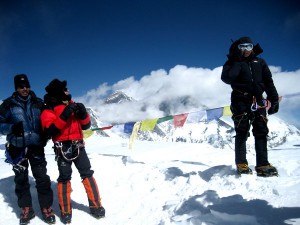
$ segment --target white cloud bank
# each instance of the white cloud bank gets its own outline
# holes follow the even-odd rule
[[[98,88],[91,90],[81,97],[74,100],[83,102],[88,106],[92,107],[97,111],[101,113],[101,120],[108,122],[117,122],[121,123],[160,117],[165,115],[167,110],[171,115],[202,110],[206,108],[215,108],[225,106],[230,104],[230,96],[231,90],[230,86],[222,82],[220,78],[222,67],[218,67],[214,69],[187,67],[183,65],[178,65],[168,71],[162,69],[153,71],[148,75],[143,76],[139,81],[132,77],[122,80],[110,86],[105,83],[100,85]],[[276,115],[286,118],[300,128],[300,122],[294,115],[300,107],[300,97],[285,98],[284,96],[300,92],[300,70],[287,72],[281,71],[281,67],[270,66],[273,76],[274,82],[280,95],[284,97],[280,106],[280,112]],[[103,105],[105,98],[113,92],[119,90],[138,101],[130,103],[123,103],[116,105]]]

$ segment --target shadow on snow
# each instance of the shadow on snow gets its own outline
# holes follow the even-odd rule
[[[182,224],[199,224],[206,223],[210,224],[235,225],[286,225],[285,221],[300,217],[300,207],[289,207],[275,208],[269,205],[267,201],[258,199],[247,201],[240,195],[234,195],[227,197],[219,198],[216,191],[209,190],[200,195],[193,196],[183,202],[179,208],[174,213],[172,220],[177,222],[179,224],[184,221]]]
[[[17,203],[17,198],[14,191],[15,184],[14,181],[14,176],[9,176],[11,177],[7,177],[0,180],[1,185],[0,188],[0,192],[3,196],[4,200],[8,205],[8,206],[12,208],[12,212],[15,213],[17,218],[19,218],[19,213],[20,215],[21,211]],[[37,194],[37,190],[35,187],[35,181],[33,177],[29,176],[30,190],[32,198],[32,202],[33,206],[36,216],[40,218],[42,221],[42,215],[39,204]],[[59,218],[56,219],[60,218],[60,213],[59,204],[57,198],[57,183],[52,181],[51,184],[54,196],[53,197],[53,206],[52,206],[54,214]],[[80,210],[89,214],[89,207],[86,205],[79,203],[75,201],[71,200],[72,208],[72,209],[76,209]]]
[[[181,205],[173,212],[172,221],[179,225],[186,225],[184,224],[195,225],[201,224],[230,225],[288,225],[285,221],[300,218],[300,207],[287,207],[275,208],[269,205],[267,201],[258,199],[248,201],[240,195],[236,195],[220,198],[215,190],[207,190],[202,194],[193,196],[181,203]],[[212,167],[202,172],[199,170],[198,175],[207,182],[209,182],[213,176],[224,177],[229,175],[239,177],[231,166],[220,165],[218,166]],[[165,172],[165,179],[169,181],[174,179],[177,177],[185,177],[187,178],[192,175],[196,175],[196,172],[184,173],[177,167],[170,167]],[[165,205],[162,209],[168,210],[171,206]]]

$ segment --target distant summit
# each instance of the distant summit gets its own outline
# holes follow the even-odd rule
[[[134,99],[126,95],[126,94],[121,91],[116,91],[105,100],[105,104],[118,104],[124,102],[128,102],[135,101]]]
[[[153,130],[149,131],[148,130],[144,131],[140,130],[138,133],[137,139],[143,141],[155,141],[176,142],[199,143],[206,143],[216,148],[224,149],[227,145],[234,150],[234,142],[235,132],[232,119],[229,117],[222,117],[213,121],[203,118],[203,121],[197,122],[186,122],[183,127],[175,128],[173,119],[156,124]],[[289,124],[275,116],[268,117],[269,121],[268,148],[277,149],[286,144],[291,143],[299,144],[300,136],[300,131],[294,126]],[[161,101],[158,105],[159,109],[164,112],[165,115],[172,115],[171,113],[176,108],[177,104],[188,107],[192,106],[196,107],[197,106],[192,96],[184,96],[166,101]],[[121,91],[116,91],[105,100],[105,104],[117,104],[129,102],[136,102],[136,100],[128,96]],[[102,114],[95,111],[94,112],[93,107],[88,109],[91,116],[92,124],[92,128],[101,127],[105,127],[112,124],[108,124],[100,120]],[[121,126],[117,129],[107,130],[96,133],[103,136],[113,137],[128,138],[128,134],[123,132],[124,128]],[[247,149],[254,149],[254,140],[251,129],[250,132],[250,136],[247,142]],[[207,108],[204,104],[200,106],[204,109]],[[147,107],[147,102],[145,102],[143,107]],[[126,121],[130,123],[135,121]]]

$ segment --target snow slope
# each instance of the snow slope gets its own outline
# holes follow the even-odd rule
[[[135,141],[133,150],[128,150],[128,139],[102,137],[94,135],[86,140],[86,146],[100,191],[103,204],[106,210],[106,217],[97,221],[88,214],[87,198],[77,170],[73,167],[72,189],[73,224],[130,225],[210,225],[214,224],[227,225],[265,225],[300,224],[300,155],[299,140],[290,140],[283,148],[269,149],[269,161],[279,169],[280,177],[262,178],[254,175],[237,176],[234,170],[234,152],[231,147],[215,148],[205,143],[182,143]],[[0,224],[11,225],[18,224],[19,211],[14,193],[13,173],[10,166],[4,162],[4,151],[0,151],[0,202]],[[56,183],[58,173],[50,141],[46,147],[46,155],[48,163],[48,172],[51,178],[55,197],[53,208],[57,218],[56,224],[62,224],[59,220],[59,210],[57,198]],[[37,216],[31,221],[31,225],[42,224],[33,177],[30,179],[34,206]],[[249,164],[254,170],[255,162],[255,155],[251,149],[248,155]],[[4,137],[0,137],[0,149],[3,149]]]

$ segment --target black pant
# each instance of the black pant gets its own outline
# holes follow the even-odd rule
[[[47,163],[44,154],[44,150],[42,147],[38,148],[36,147],[32,149],[29,147],[28,155],[27,156],[28,160],[24,160],[21,164],[25,169],[24,171],[16,170],[14,168],[15,176],[14,180],[15,182],[15,192],[17,196],[18,200],[18,205],[20,208],[25,207],[32,207],[32,200],[30,190],[28,171],[29,163],[30,163],[32,174],[35,179],[36,183],[36,187],[38,195],[38,200],[41,208],[50,207],[53,203],[53,192],[51,188],[51,183],[50,178],[47,174],[47,169],[46,167]],[[35,151],[39,153],[35,155]]]
[[[233,113],[232,120],[233,118],[236,133],[235,142],[235,164],[248,164],[246,157],[246,142],[252,125],[252,131],[254,138],[255,142],[256,160],[256,166],[261,166],[269,164],[268,160],[267,145],[267,137],[269,130],[267,126],[266,109],[259,109],[253,112],[250,108],[252,103],[252,97],[251,99],[244,97],[238,98],[240,99],[235,98],[231,104],[231,109]]]
[[[58,168],[59,172],[59,176],[57,180],[59,182],[63,182],[63,183],[71,180],[72,174],[72,162],[75,165],[81,177],[81,179],[87,178],[92,176],[94,172],[91,168],[91,164],[84,147],[80,147],[80,149],[79,154],[77,158],[71,161],[66,159],[60,154],[59,155],[57,161]]]
[[[68,141],[59,144],[60,147],[55,147],[56,152],[57,156],[57,162],[59,171],[58,184],[58,195],[60,208],[62,212],[72,213],[71,198],[71,186],[72,166],[72,162],[75,165],[80,175],[87,194],[88,199],[89,203],[89,207],[96,208],[101,206],[101,201],[99,193],[97,184],[93,176],[94,171],[91,170],[91,166],[90,161],[85,150],[83,141],[76,142]],[[79,154],[77,153],[79,149]]]

